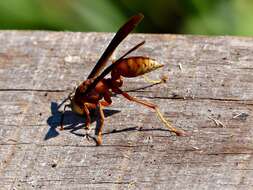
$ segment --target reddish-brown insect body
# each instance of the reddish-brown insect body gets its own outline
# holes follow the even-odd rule
[[[125,92],[123,92],[120,88],[123,84],[123,77],[136,77],[152,71],[163,66],[164,65],[160,64],[153,59],[146,57],[138,56],[125,58],[126,56],[139,47],[145,43],[143,41],[131,49],[120,58],[114,62],[101,73],[99,72],[103,69],[111,55],[120,42],[124,39],[143,18],[143,14],[139,14],[130,18],[129,21],[120,28],[92,71],[91,72],[87,80],[86,80],[79,85],[75,91],[74,96],[69,96],[70,101],[70,105],[66,105],[63,110],[68,106],[76,113],[82,115],[86,115],[86,129],[89,130],[91,121],[90,116],[90,110],[94,109],[99,108],[100,120],[101,125],[98,131],[97,136],[97,145],[102,144],[102,131],[104,120],[103,107],[110,105],[112,103],[111,96],[112,92],[118,94],[122,95],[129,100],[138,103],[155,110],[160,119],[163,121],[170,131],[174,132],[178,135],[182,135],[184,133],[171,126],[164,118],[156,105],[150,102],[140,100],[131,96]],[[61,129],[63,129],[63,116],[62,114],[61,123]],[[105,76],[111,72],[111,77],[105,79]]]
[[[152,71],[159,68],[163,66],[164,65],[160,64],[153,59],[146,57],[131,57],[129,58],[123,59],[112,71],[112,76],[116,75],[120,75],[124,77],[136,77]]]

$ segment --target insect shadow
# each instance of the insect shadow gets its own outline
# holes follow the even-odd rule
[[[65,126],[64,128],[65,132],[67,129],[71,133],[78,136],[85,136],[85,132],[76,132],[80,129],[84,129],[85,121],[85,116],[82,116],[78,115],[71,111],[66,111],[64,114],[64,118],[63,125]],[[55,102],[51,102],[51,114],[52,114],[47,120],[47,122],[49,126],[49,128],[44,138],[44,140],[48,140],[55,137],[59,135],[59,133],[56,128],[60,128],[60,121],[62,113],[58,110],[59,105]],[[92,111],[91,112],[91,122],[92,124],[95,120],[96,122],[96,126],[95,130],[97,131],[100,126],[99,119],[99,117],[96,110]],[[108,117],[115,114],[120,112],[119,110],[103,109],[105,117]]]
[[[65,114],[63,124],[65,126],[64,129],[69,131],[73,134],[82,137],[86,136],[84,132],[78,132],[79,129],[83,129],[84,128],[85,120],[85,116],[82,116],[78,115],[71,111],[67,111],[63,114]],[[49,126],[49,128],[44,138],[44,140],[48,140],[52,138],[56,137],[60,134],[59,133],[56,129],[60,127],[60,121],[62,113],[58,110],[60,104],[59,104],[55,102],[51,102],[51,114],[52,114],[47,120],[47,122]],[[156,130],[163,131],[167,131],[169,130],[160,128],[154,129],[145,129],[137,127],[127,127],[129,128],[119,129],[113,129],[112,131],[108,132],[104,132],[103,135],[107,135],[113,133],[118,133],[130,131],[152,131]],[[95,120],[96,122],[96,126],[95,131],[97,131],[100,126],[99,120],[99,116],[97,112],[97,110],[91,112],[91,122],[92,124]],[[150,84],[145,86],[130,90],[126,90],[126,92],[141,92],[141,91],[156,85],[159,85],[157,84]],[[103,109],[105,117],[107,117],[111,116],[120,112],[119,110]],[[114,93],[113,97],[119,96],[115,94]]]

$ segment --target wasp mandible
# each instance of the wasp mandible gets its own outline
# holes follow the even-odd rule
[[[123,84],[123,77],[136,77],[152,71],[163,66],[163,65],[148,57],[139,56],[125,57],[144,44],[145,40],[135,46],[118,59],[115,61],[102,72],[101,72],[114,51],[123,40],[138,24],[144,17],[142,14],[137,14],[129,19],[118,31],[98,61],[86,80],[81,83],[75,90],[74,92],[68,96],[68,100],[70,100],[70,104],[65,105],[61,118],[61,129],[65,129],[63,127],[64,114],[66,107],[70,107],[72,111],[78,114],[87,116],[85,124],[86,134],[87,136],[90,129],[91,118],[90,117],[90,110],[99,109],[100,121],[100,127],[97,132],[97,145],[102,145],[102,131],[104,124],[104,118],[103,107],[109,106],[112,102],[111,97],[112,93],[123,95],[127,99],[154,110],[158,116],[168,129],[178,135],[184,135],[184,132],[172,126],[164,117],[157,106],[153,103],[135,98],[120,89]],[[108,73],[111,73],[111,77],[105,78]]]

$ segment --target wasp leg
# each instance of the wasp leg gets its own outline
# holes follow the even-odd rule
[[[97,135],[97,145],[101,145],[102,143],[102,130],[104,125],[104,121],[105,115],[104,117],[103,107],[105,107],[111,105],[112,102],[111,97],[111,92],[108,90],[107,89],[104,93],[104,100],[100,101],[98,104],[100,119],[100,125],[96,135]]]
[[[131,96],[125,92],[124,93],[121,89],[117,88],[117,89],[114,88],[113,90],[115,93],[123,95],[125,98],[131,101],[133,101],[137,103],[141,104],[152,109],[156,111],[157,115],[160,119],[170,131],[175,133],[176,135],[181,136],[185,136],[185,132],[176,128],[173,127],[164,117],[160,111],[157,105],[154,104],[150,102],[142,100],[140,100],[136,98]]]
[[[102,143],[102,131],[104,124],[104,117],[105,119],[103,110],[103,106],[99,101],[98,105],[100,118],[100,126],[96,135],[97,135],[97,145],[101,145]]]
[[[160,80],[153,80],[148,77],[145,75],[143,75],[144,80],[149,83],[154,84],[166,83],[166,82],[168,78],[167,76],[162,76],[161,75]]]
[[[60,129],[60,130],[64,130],[63,126],[64,116],[65,111],[67,107],[70,107],[70,104],[68,104],[64,106],[63,112],[61,116]]]
[[[101,102],[100,100],[101,105],[105,107],[106,107],[108,106],[112,104],[110,103],[109,103],[106,101],[102,100]]]
[[[85,135],[88,140],[89,140],[90,126],[91,121],[90,114],[89,110],[85,104],[84,105],[83,109],[86,117],[85,126],[86,134]]]
[[[109,91],[105,91],[104,94],[104,100],[100,101],[100,104],[105,107],[109,106],[109,104],[110,106],[112,102],[110,92]]]

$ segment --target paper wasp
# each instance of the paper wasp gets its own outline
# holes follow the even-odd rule
[[[163,65],[148,57],[137,56],[133,57],[125,57],[129,54],[141,46],[146,42],[144,41],[136,45],[117,60],[115,61],[102,72],[101,72],[104,67],[109,59],[116,48],[122,41],[136,26],[144,17],[142,14],[137,14],[129,19],[118,31],[98,61],[86,80],[81,83],[75,90],[75,93],[68,96],[68,100],[70,100],[70,105],[65,105],[61,120],[61,129],[63,129],[64,114],[66,107],[70,107],[72,111],[78,114],[86,116],[86,123],[85,123],[87,135],[90,128],[90,124],[91,120],[90,115],[90,111],[97,108],[99,109],[100,121],[101,125],[97,133],[97,145],[102,145],[102,131],[104,123],[104,118],[103,107],[108,106],[112,103],[111,97],[112,93],[121,94],[127,99],[134,102],[141,104],[156,111],[157,115],[169,130],[177,135],[183,135],[184,132],[171,126],[169,122],[165,119],[159,110],[157,105],[147,101],[141,100],[131,96],[119,88],[123,85],[123,77],[135,77],[139,76],[156,69],[162,67]],[[105,78],[105,76],[111,72],[111,78]]]

